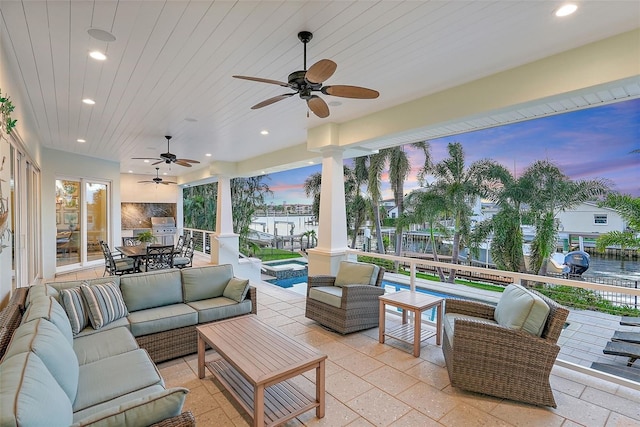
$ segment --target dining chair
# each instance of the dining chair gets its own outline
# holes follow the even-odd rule
[[[135,268],[134,260],[130,258],[126,258],[115,260],[107,243],[103,241],[100,241],[100,245],[105,259],[105,270],[103,273],[103,278],[108,272],[110,276],[111,275],[119,275],[131,273],[134,273],[136,269]]]
[[[174,245],[157,245],[153,246],[148,246],[147,248],[145,262],[144,271],[149,271],[165,269],[171,269],[173,266],[173,258],[175,250]]]
[[[181,269],[187,267],[191,267],[193,259],[194,253],[194,239],[188,237],[181,253],[176,252],[173,258],[173,266]]]
[[[123,246],[139,246],[141,243],[142,242],[135,237],[122,237],[122,242]]]

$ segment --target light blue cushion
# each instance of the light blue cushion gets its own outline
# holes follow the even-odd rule
[[[79,375],[78,360],[72,348],[57,327],[45,319],[36,319],[17,328],[7,349],[5,358],[17,354],[30,351],[36,354],[68,396],[69,400],[73,401],[76,396]]]
[[[79,365],[83,365],[87,363],[91,363],[105,358],[135,350],[139,348],[138,344],[128,328],[121,327],[106,330],[102,329],[95,334],[80,336],[75,338],[73,344],[73,350],[76,354]]]
[[[182,282],[184,290],[184,302],[188,302],[208,299],[222,296],[225,289],[230,279],[233,278],[233,269],[231,265],[227,264],[185,269],[181,270],[182,276]]]
[[[537,295],[529,291],[520,285],[514,284],[509,284],[503,293],[496,307],[494,314],[494,319],[501,325],[513,329],[525,331],[533,335],[540,336],[544,328],[550,309],[548,305]]]
[[[77,335],[81,331],[89,324],[88,309],[84,300],[80,287],[73,287],[75,288],[64,289],[59,292],[59,301],[63,307],[69,319],[73,335]]]
[[[249,288],[249,280],[236,278],[231,278],[226,286],[222,296],[233,300],[237,302],[240,302],[245,299]]]
[[[197,312],[187,305],[182,304],[174,304],[162,307],[152,308],[131,313],[128,317],[130,324],[132,334],[136,337],[183,327],[195,325],[199,322]]]
[[[130,313],[137,311],[155,307],[159,307],[183,302],[182,288],[180,271],[177,269],[173,269],[130,275],[126,275],[121,278],[120,288],[127,307]]]
[[[336,286],[340,286],[352,284],[372,284],[372,279],[375,284],[375,279],[373,279],[373,274],[376,269],[374,264],[370,264],[346,261],[341,261],[334,284]]]
[[[49,284],[39,284],[31,286],[30,285],[25,304],[28,307],[31,301],[39,297],[43,297],[52,296],[58,300],[58,293],[57,289]]]
[[[147,426],[178,415],[181,413],[185,398],[188,392],[185,388],[178,387],[165,390],[158,386],[153,386],[115,399],[105,404],[100,404],[74,414],[75,423],[72,427],[78,426],[104,427],[119,426],[128,427]]]
[[[66,394],[38,356],[32,352],[25,352],[4,359],[0,365],[0,426],[31,426],[68,427],[73,421],[73,415],[71,402]]]
[[[162,378],[145,350],[139,349],[80,366],[80,373],[77,396],[73,406],[73,411],[75,412],[156,384],[164,385]]]
[[[484,323],[491,324],[498,324],[494,320],[466,315],[458,313],[446,313],[443,317],[443,327],[444,333],[449,339],[450,344],[454,347],[454,342],[455,320],[458,319],[471,320]]]
[[[308,298],[339,308],[341,307],[342,295],[342,287],[334,286],[320,286],[316,287],[312,287],[309,291],[309,295]]]
[[[75,337],[75,339],[85,336],[103,332],[104,331],[117,328],[123,328],[130,329],[128,318],[125,317],[114,321],[104,326],[98,330],[94,329],[90,324],[79,333]]]
[[[113,282],[103,283],[88,286],[84,285],[80,287],[85,301],[89,309],[89,319],[94,329],[99,329],[105,325],[128,315],[128,312],[119,288],[117,284]]]
[[[73,342],[73,335],[69,319],[65,311],[54,297],[40,297],[33,300],[26,311],[22,320],[23,324],[40,318],[44,318],[54,324],[62,333],[71,346]]]
[[[252,308],[251,300],[246,300],[240,303],[238,303],[233,300],[223,297],[211,298],[213,299],[195,301],[188,303],[193,309],[197,310],[198,314],[198,321],[200,324],[250,313]]]

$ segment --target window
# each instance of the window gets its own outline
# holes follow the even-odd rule
[[[597,225],[606,225],[608,222],[607,214],[594,214],[594,224]]]

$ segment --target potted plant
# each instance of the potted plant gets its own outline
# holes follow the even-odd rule
[[[144,231],[135,236],[138,240],[146,246],[150,246],[148,245],[156,241],[156,237],[153,235],[151,231]]]

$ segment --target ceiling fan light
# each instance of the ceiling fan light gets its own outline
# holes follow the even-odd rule
[[[94,105],[96,102],[93,100],[89,98],[85,98],[81,101],[84,103],[88,105]]]
[[[573,4],[565,4],[557,9],[554,14],[558,17],[564,17],[573,14],[577,9],[577,5]]]
[[[93,51],[89,53],[89,55],[90,57],[97,60],[102,61],[106,60],[107,58],[105,54],[99,51]]]

